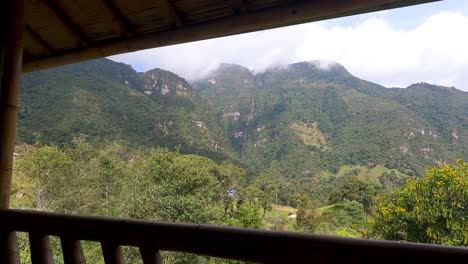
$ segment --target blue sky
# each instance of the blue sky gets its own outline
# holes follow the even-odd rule
[[[414,29],[425,21],[430,16],[442,11],[449,12],[456,12],[464,15],[468,15],[468,0],[446,0],[442,1],[395,9],[376,13],[353,16],[337,19],[328,20],[326,23],[327,26],[355,26],[369,17],[377,15],[391,22],[391,24],[395,29],[404,30]]]
[[[201,78],[224,62],[240,64],[256,72],[262,71],[273,65],[286,64],[301,61],[318,60],[328,63],[338,62],[345,66],[350,72],[358,77],[390,87],[403,87],[421,81],[455,87],[468,92],[468,0],[447,0],[439,2],[337,19],[227,37],[129,53],[111,57],[111,59],[130,64],[138,71],[144,71],[154,68],[161,68],[172,71],[189,80]]]

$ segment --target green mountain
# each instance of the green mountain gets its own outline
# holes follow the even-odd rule
[[[20,111],[18,123],[18,138],[20,142],[30,144],[38,142],[43,143],[66,144],[82,134],[87,136],[92,142],[123,141],[132,146],[161,146],[179,150],[186,153],[195,153],[223,160],[230,152],[230,146],[214,116],[204,100],[194,93],[191,86],[182,78],[164,70],[156,69],[143,73],[137,73],[128,65],[105,59],[101,59],[23,75],[21,84]]]
[[[424,166],[440,162],[454,163],[456,158],[468,158],[468,94],[452,88],[423,84],[416,84],[404,89],[390,89],[365,81],[353,76],[342,66],[337,64],[324,67],[318,62],[301,62],[282,67],[278,67],[256,74],[241,66],[224,64],[201,81],[196,82],[194,86],[201,96],[210,102],[239,154],[251,168],[262,170],[269,167],[274,160],[279,161],[283,172],[293,178],[313,176],[324,170],[336,173],[343,165],[383,166],[390,168],[397,168],[408,174],[422,174]]]
[[[26,74],[22,78],[18,135],[20,143],[66,144],[83,134],[92,142],[122,141],[133,147],[161,146],[187,153],[194,153],[222,160],[227,158],[238,159],[255,173],[275,168],[288,179],[319,179],[318,175],[342,175],[344,167],[369,168],[379,167],[398,170],[405,175],[422,174],[425,166],[440,162],[453,163],[456,158],[468,159],[468,94],[457,89],[420,83],[404,89],[388,88],[354,77],[340,64],[323,65],[319,62],[302,62],[269,69],[261,73],[254,73],[241,65],[223,64],[203,79],[191,84],[175,74],[161,69],[155,69],[139,74],[129,66],[106,59],[102,59]]]

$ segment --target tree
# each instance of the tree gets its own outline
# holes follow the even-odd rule
[[[322,217],[315,211],[318,206],[318,201],[311,201],[307,195],[302,194],[297,202],[297,217],[296,219],[297,229],[309,232],[314,232],[314,231],[318,224],[322,221]]]
[[[166,221],[201,223],[211,223],[220,219],[221,211],[220,195],[221,189],[220,184],[215,176],[215,172],[218,168],[216,163],[207,158],[195,155],[183,155],[163,149],[154,149],[140,163],[135,165],[136,171],[135,180],[139,183],[134,187],[138,188],[133,192],[135,203],[132,207],[131,216],[137,218],[154,219]]]
[[[237,166],[231,161],[224,161],[216,168],[218,168],[215,172],[216,177],[220,185],[220,193],[221,201],[223,205],[224,209],[224,217],[231,213],[232,214],[235,210],[236,205],[239,200],[239,194],[242,190],[246,180],[246,171],[243,169]]]
[[[240,205],[239,209],[236,213],[236,215],[235,219],[239,226],[246,228],[254,228],[258,229],[262,227],[262,217],[260,208],[261,207],[256,204],[246,203],[244,203]]]
[[[370,212],[374,203],[374,197],[376,196],[377,192],[376,188],[371,183],[356,176],[350,176],[345,179],[342,188],[337,191],[332,191],[329,198],[329,203],[332,204],[347,201],[356,201],[360,203],[364,206],[364,210],[368,213]]]
[[[72,167],[73,163],[71,158],[64,152],[53,146],[44,146],[33,150],[15,164],[18,177],[24,179],[23,181],[32,183],[31,190],[33,198],[33,206],[38,209],[43,210],[47,210],[66,211],[67,205],[69,198],[67,194],[70,186],[74,180],[72,173]]]
[[[404,240],[418,242],[465,246],[468,244],[468,164],[458,159],[458,166],[443,165],[438,168],[427,168],[425,178],[407,180],[406,186],[386,195],[379,196],[372,222],[373,233],[380,238],[394,240]]]
[[[272,208],[273,198],[271,194],[258,188],[254,185],[249,185],[241,190],[241,201],[243,202],[254,203],[258,203],[258,205],[262,207],[263,213],[263,217],[265,217],[266,211],[270,211]]]

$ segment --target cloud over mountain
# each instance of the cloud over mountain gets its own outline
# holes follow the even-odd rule
[[[259,72],[272,66],[307,60],[334,61],[341,63],[353,74],[362,78],[388,86],[406,86],[412,83],[421,81],[456,87],[468,92],[468,35],[465,31],[468,27],[468,16],[453,12],[440,12],[428,17],[420,24],[410,29],[401,29],[394,26],[392,21],[378,13],[372,14],[352,26],[331,25],[325,22],[313,23],[265,31],[184,44],[115,56],[111,59],[131,64],[139,70],[146,70],[156,67],[164,68],[175,72],[188,79],[197,79],[204,76],[223,62],[237,63]]]

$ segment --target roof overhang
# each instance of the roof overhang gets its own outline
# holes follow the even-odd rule
[[[168,0],[150,1],[126,0],[61,1],[57,0],[28,0],[25,7],[25,24],[23,72],[27,72],[134,51],[256,31],[358,14],[438,1],[440,0],[291,0],[186,0],[172,1]]]

